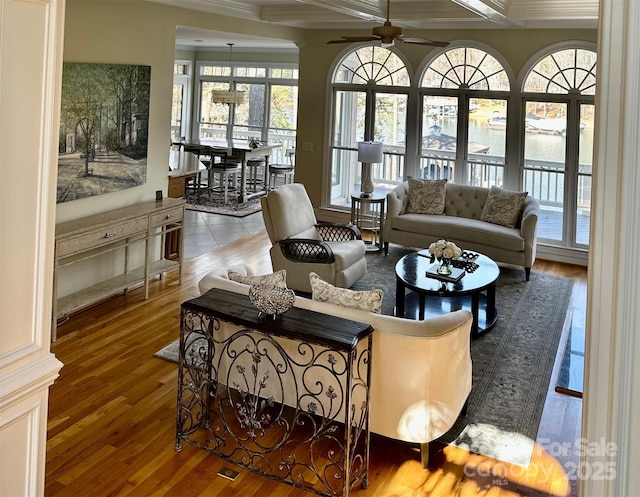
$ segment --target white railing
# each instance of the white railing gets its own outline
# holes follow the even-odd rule
[[[539,200],[542,207],[555,207],[562,208],[564,201],[564,163],[556,161],[551,161],[533,160],[527,159],[523,171],[523,190]]]

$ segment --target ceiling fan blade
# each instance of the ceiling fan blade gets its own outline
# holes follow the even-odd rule
[[[345,37],[340,38],[342,39],[332,40],[328,41],[327,44],[346,43],[373,41],[379,40],[379,38],[374,36],[364,37],[351,37],[347,36]]]
[[[405,43],[411,44],[415,44],[439,47],[447,47],[450,43],[448,42],[431,40],[423,38],[409,37],[399,37],[395,40]]]

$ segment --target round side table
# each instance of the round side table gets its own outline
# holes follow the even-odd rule
[[[367,197],[363,197],[358,194],[351,194],[351,222],[362,231],[371,231],[371,241],[365,241],[367,252],[381,252],[383,245],[383,229],[385,213],[385,205],[386,195],[374,193]]]

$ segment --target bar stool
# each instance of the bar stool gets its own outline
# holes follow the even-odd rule
[[[247,188],[254,192],[266,189],[265,180],[264,182],[266,162],[264,159],[249,159],[246,164],[247,172],[247,178],[246,182]]]
[[[295,149],[289,147],[285,153],[288,159],[288,164],[269,164],[269,175],[268,186],[269,190],[276,188],[277,178],[281,176],[283,179],[283,184],[288,184],[293,182],[294,174],[294,167],[295,169],[293,158],[295,155]]]
[[[202,176],[199,170],[196,175],[188,180],[185,186],[185,192],[190,191],[199,199],[203,191],[207,191],[209,186],[208,182],[203,181]],[[182,143],[181,147],[184,152],[188,152],[194,154],[198,160],[202,162],[208,168],[207,157],[203,156],[203,148],[199,146]]]
[[[209,191],[213,193],[222,193],[225,204],[229,203],[229,192],[237,192],[238,176],[240,172],[241,160],[230,158],[223,158],[221,161],[212,161],[209,170],[209,176],[210,180]]]

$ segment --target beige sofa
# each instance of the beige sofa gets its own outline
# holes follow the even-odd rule
[[[443,215],[407,213],[409,185],[406,181],[387,194],[387,212],[384,229],[385,254],[388,254],[389,242],[411,247],[425,248],[438,239],[446,239],[455,243],[462,249],[480,252],[498,262],[523,266],[525,270],[525,277],[528,282],[536,253],[537,225],[540,209],[539,202],[528,194],[525,200],[521,216],[514,229],[480,220],[483,209],[490,189],[479,187],[446,183],[445,207]]]
[[[424,464],[427,444],[444,434],[452,427],[462,410],[471,389],[472,379],[472,366],[470,352],[470,332],[472,317],[470,312],[461,310],[423,321],[417,321],[376,314],[297,296],[294,306],[369,324],[373,327],[370,403],[370,428],[372,432],[398,440],[421,444]],[[227,270],[221,268],[206,275],[198,284],[201,294],[215,287],[247,295],[250,287],[227,279]],[[234,266],[230,269],[243,274],[251,274],[251,270],[244,266]]]

